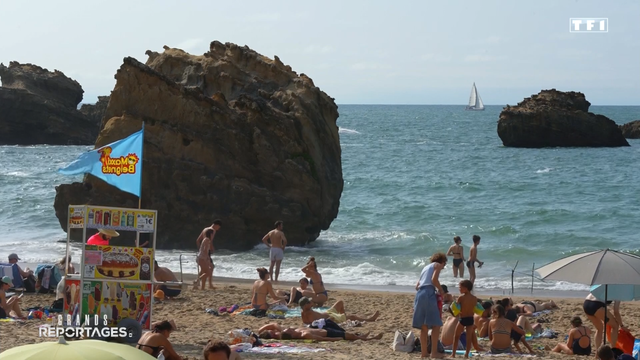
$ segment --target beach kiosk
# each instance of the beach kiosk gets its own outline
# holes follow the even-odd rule
[[[142,330],[148,330],[151,324],[153,304],[152,298],[154,281],[153,272],[155,248],[156,244],[157,210],[136,209],[90,205],[69,205],[66,252],[70,254],[71,229],[82,229],[83,240],[79,274],[70,274],[65,277],[64,304],[64,316],[65,322],[71,315],[72,325],[79,325],[85,323],[85,319],[99,319],[99,325],[103,326],[105,318],[108,326],[125,327],[135,334],[125,341],[130,342],[137,342]],[[138,247],[138,240],[130,246],[96,245],[87,245],[87,229],[108,229],[123,232],[153,233],[152,242],[149,247]]]

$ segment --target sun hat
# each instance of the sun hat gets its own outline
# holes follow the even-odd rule
[[[98,229],[98,232],[105,235],[113,237],[118,237],[119,235],[120,234],[116,231],[111,229]]]
[[[11,278],[8,276],[4,276],[3,278],[2,276],[1,282],[9,285],[13,285]]]
[[[9,260],[14,260],[12,259],[21,260],[16,253],[11,253],[8,257]]]
[[[164,300],[165,296],[164,291],[162,290],[157,290],[154,294],[154,298],[155,298],[161,301]]]

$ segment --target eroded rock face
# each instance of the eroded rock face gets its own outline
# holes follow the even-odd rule
[[[110,96],[99,96],[98,101],[94,104],[83,104],[79,111],[87,117],[91,121],[95,123],[100,128],[102,121],[102,119],[106,111],[109,102]]]
[[[604,116],[588,112],[590,104],[585,98],[584,94],[577,92],[562,92],[552,89],[542,91],[538,94],[525,99],[516,106],[511,107],[507,105],[501,113],[498,123],[498,134],[503,142],[504,146],[533,148],[552,147],[607,147],[630,146],[614,121]]]
[[[640,120],[637,120],[630,122],[623,125],[620,125],[620,129],[622,133],[625,138],[634,139],[640,139]]]
[[[77,82],[67,77],[61,72],[57,71],[51,72],[35,65],[27,64],[22,65],[16,62],[11,62],[9,68],[0,63],[0,75],[3,85],[0,89],[0,145],[35,145],[40,144],[63,145],[88,145],[94,143],[98,133],[98,127],[95,123],[91,123],[84,115],[77,110],[77,105],[82,99],[83,90]]]
[[[0,63],[0,76],[2,79],[2,86],[6,88],[19,89],[23,89],[33,94],[41,96],[47,99],[56,101],[66,107],[75,108],[82,100],[84,91],[78,82],[66,76],[62,72],[55,70],[52,72],[33,64],[21,64],[17,62],[10,62],[9,68]]]
[[[343,184],[336,104],[304,74],[298,75],[277,59],[271,60],[246,47],[212,42],[211,51],[201,56],[194,56],[180,50],[166,47],[163,54],[148,51],[147,65],[127,57],[118,72],[96,147],[118,140],[140,129],[143,119],[145,123],[142,208],[158,209],[158,245],[165,248],[193,248],[199,232],[216,218],[222,219],[223,226],[216,236],[216,248],[247,249],[257,245],[276,220],[284,220],[284,230],[291,245],[303,245],[316,239],[337,215]],[[137,198],[119,191],[89,175],[85,180],[91,190],[78,183],[58,186],[54,208],[64,230],[68,205],[85,203],[136,207]]]

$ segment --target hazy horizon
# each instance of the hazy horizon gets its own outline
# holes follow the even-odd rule
[[[4,14],[11,14],[0,23],[0,29],[5,35],[0,40],[0,61],[6,65],[11,61],[35,64],[52,71],[56,68],[80,83],[85,91],[83,103],[95,103],[99,95],[108,95],[115,85],[114,76],[124,57],[131,56],[145,63],[147,50],[162,52],[163,45],[179,48],[198,55],[208,51],[209,42],[215,40],[245,45],[270,58],[277,56],[299,74],[304,73],[339,104],[402,105],[466,105],[474,81],[485,105],[513,105],[543,89],[583,92],[593,106],[640,105],[640,20],[640,2],[632,0],[615,1],[615,6],[602,1],[565,1],[545,0],[529,3],[500,0],[446,2],[438,1],[406,1],[395,4],[379,1],[325,2],[318,4],[291,1],[227,3],[153,1],[142,0],[131,3],[119,0],[90,2],[64,1],[53,3],[39,0],[31,2],[9,2],[3,5]],[[594,17],[609,18],[609,33],[569,33],[569,18]]]

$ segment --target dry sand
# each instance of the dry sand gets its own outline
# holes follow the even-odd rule
[[[233,316],[226,315],[216,316],[205,313],[204,309],[237,304],[244,304],[250,301],[250,282],[232,279],[223,282],[217,281],[217,290],[185,290],[179,298],[154,304],[153,321],[174,319],[180,330],[173,333],[170,339],[179,353],[186,359],[201,359],[203,346],[209,338],[227,339],[227,332],[232,329],[249,327],[255,331],[261,326],[272,321],[288,326],[297,326],[302,324],[300,318],[281,320],[272,320],[241,315]],[[347,313],[366,315],[372,314],[377,310],[382,311],[378,321],[366,324],[352,330],[359,332],[385,333],[382,340],[365,342],[361,341],[351,342],[347,341],[315,343],[303,342],[305,346],[325,348],[331,351],[317,353],[268,355],[244,353],[241,357],[252,359],[385,359],[420,359],[420,354],[415,352],[410,354],[393,352],[390,347],[395,330],[410,331],[411,327],[412,310],[414,294],[365,291],[340,291],[329,291],[330,296],[329,305],[340,299],[345,300]],[[575,315],[581,315],[586,325],[591,325],[582,312],[582,299],[559,299],[554,299],[560,308],[537,318],[536,321],[544,321],[543,326],[548,327],[560,333],[557,339],[535,339],[530,341],[533,348],[539,352],[540,357],[557,359],[566,355],[551,354],[542,350],[546,344],[552,348],[557,342],[562,341],[570,328],[569,319]],[[22,322],[0,322],[0,351],[16,346],[50,340],[38,337],[38,326],[45,322],[41,320],[29,320]],[[623,303],[621,308],[624,322],[633,334],[639,334],[640,316],[640,303]],[[22,301],[22,309],[34,306],[48,306],[53,302],[54,295],[25,295]],[[287,285],[275,285],[276,289],[286,289]],[[535,294],[529,300],[549,300],[536,298]],[[518,302],[523,297],[513,297]],[[481,345],[489,345],[481,340]]]

